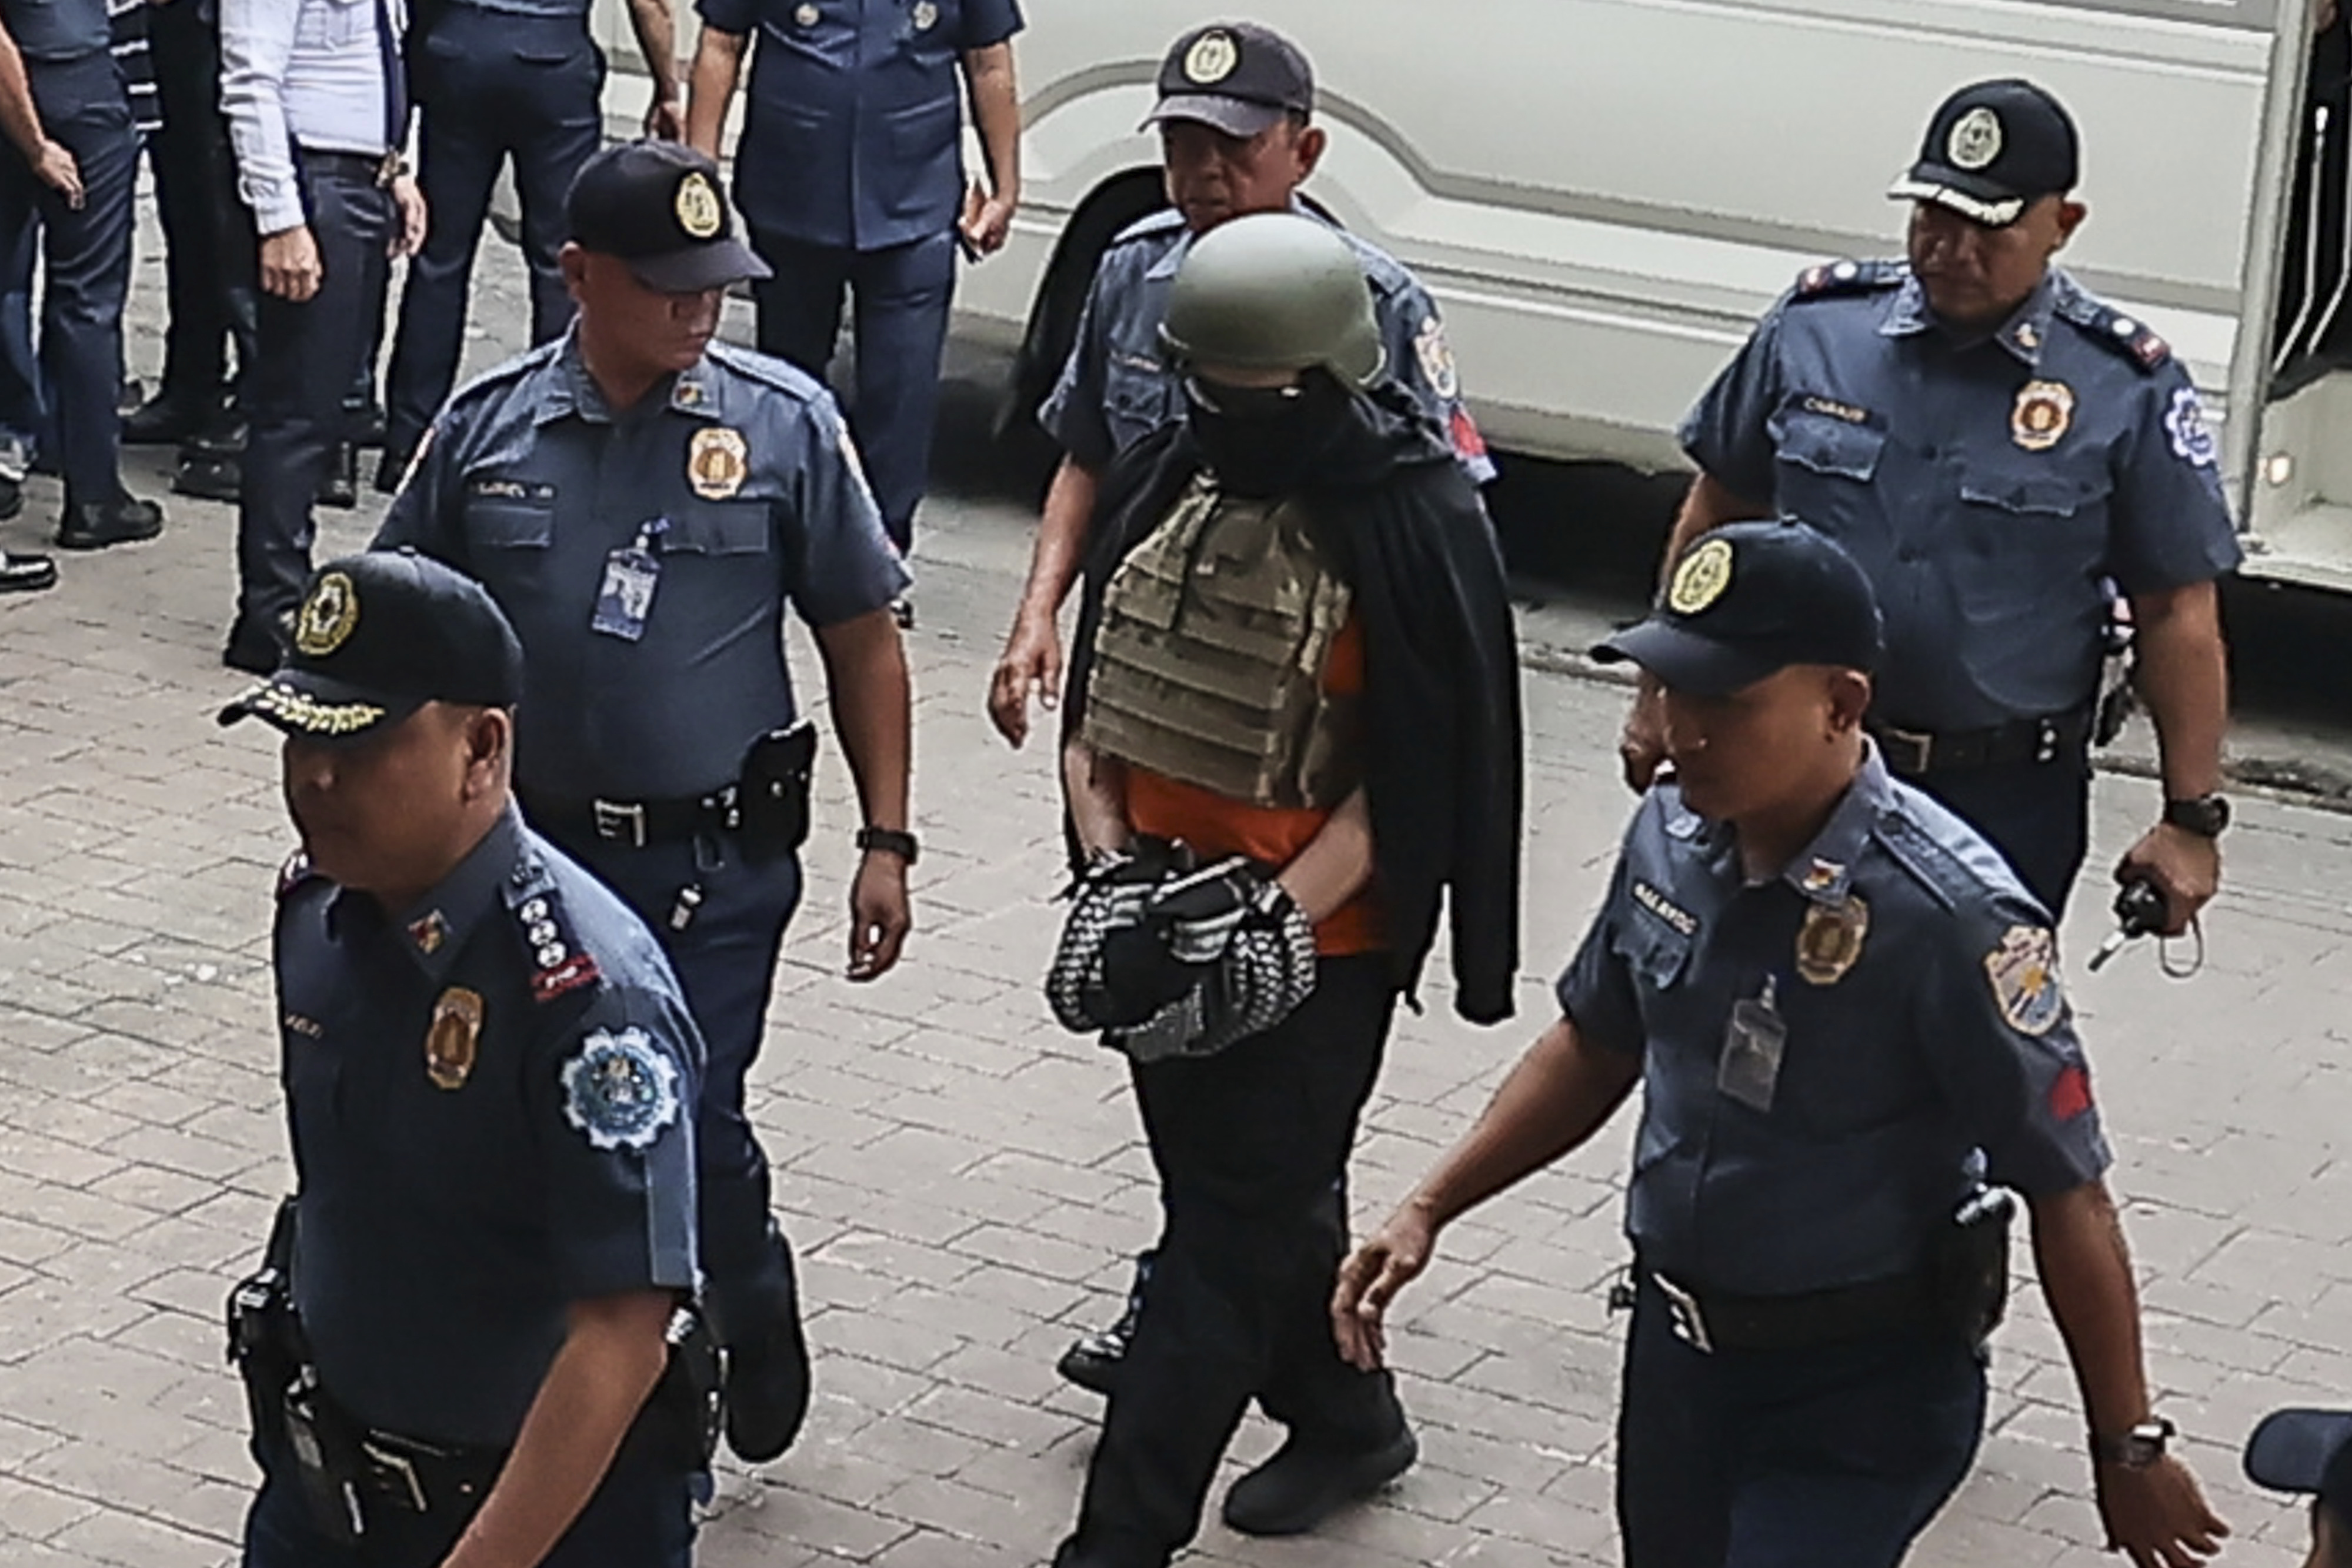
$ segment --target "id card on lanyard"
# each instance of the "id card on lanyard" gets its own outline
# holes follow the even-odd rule
[[[609,552],[592,618],[592,631],[632,643],[642,639],[663,568],[656,547],[669,527],[667,518],[655,518],[641,526],[634,542]]]

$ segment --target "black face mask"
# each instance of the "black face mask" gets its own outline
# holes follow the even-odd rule
[[[1248,388],[1188,376],[1184,383],[1190,428],[1222,487],[1236,494],[1263,498],[1285,495],[1302,487],[1353,419],[1353,394],[1328,374],[1310,371],[1297,385],[1279,388]]]

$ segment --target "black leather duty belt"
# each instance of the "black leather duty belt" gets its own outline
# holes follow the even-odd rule
[[[499,1475],[507,1458],[506,1451],[449,1447],[379,1431],[363,1431],[356,1444],[362,1470],[355,1482],[367,1498],[383,1500],[410,1513],[425,1516],[478,1506]]]
[[[2083,752],[2088,742],[2094,712],[2088,706],[2063,713],[2022,719],[1979,730],[1937,732],[1914,731],[1874,721],[1868,726],[1890,771],[1908,776],[2030,762],[2044,764]]]
[[[533,793],[521,796],[525,814],[538,827],[558,837],[586,837],[635,848],[687,840],[702,832],[740,830],[741,819],[739,786],[731,784],[706,795],[635,800],[548,798]]]
[[[1686,1288],[1667,1275],[1644,1268],[1640,1271],[1663,1297],[1677,1339],[1703,1352],[1798,1350],[1932,1326],[1941,1316],[1930,1276],[1923,1272],[1822,1290],[1781,1296],[1743,1296]]]

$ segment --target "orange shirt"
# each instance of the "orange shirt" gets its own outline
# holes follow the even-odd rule
[[[1257,807],[1131,764],[1127,771],[1126,801],[1129,823],[1138,833],[1183,841],[1208,861],[1237,854],[1277,868],[1289,863],[1317,836],[1331,815],[1327,809]],[[1337,957],[1383,950],[1387,945],[1376,895],[1370,886],[1316,926],[1317,947],[1322,957]],[[1359,696],[1365,687],[1365,652],[1360,622],[1352,616],[1333,641],[1323,675],[1323,689],[1331,696]]]

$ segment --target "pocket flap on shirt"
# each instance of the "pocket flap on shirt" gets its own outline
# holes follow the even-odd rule
[[[761,553],[770,545],[770,515],[768,503],[763,500],[748,499],[719,502],[704,502],[673,520],[663,547],[668,552],[720,556]]]
[[[1779,457],[1820,473],[1865,481],[1873,479],[1885,443],[1885,433],[1866,426],[1823,415],[1792,412],[1777,416],[1774,435]]]
[[[2003,475],[1997,473],[1974,473],[1961,480],[1960,491],[1963,500],[2014,512],[2069,517],[2101,493],[2094,484],[2078,478],[2060,474]]]

